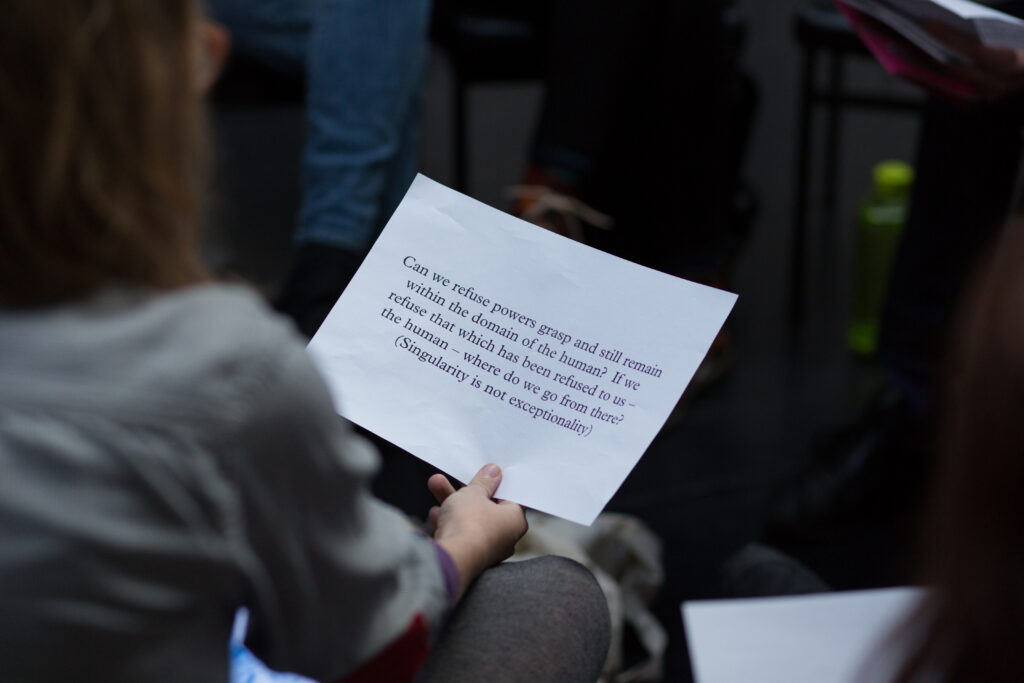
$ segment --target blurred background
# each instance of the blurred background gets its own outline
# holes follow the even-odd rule
[[[912,163],[920,120],[915,110],[856,106],[815,107],[809,119],[801,119],[801,95],[806,84],[805,61],[814,53],[821,62],[815,84],[835,84],[850,92],[903,101],[921,97],[915,89],[887,75],[841,24],[837,31],[828,4],[790,0],[736,0],[727,10],[738,39],[738,76],[751,86],[749,137],[742,154],[743,215],[749,218],[749,231],[739,250],[728,287],[740,295],[731,319],[732,365],[725,377],[688,401],[677,420],[662,432],[608,508],[640,516],[662,541],[666,580],[653,609],[671,636],[663,680],[690,680],[678,605],[682,600],[720,596],[722,562],[747,542],[761,538],[765,514],[775,491],[800,468],[817,437],[854,416],[878,384],[878,371],[871,359],[853,356],[846,345],[858,208],[872,188],[872,166],[890,158]],[[208,255],[217,266],[251,281],[272,296],[287,270],[299,193],[299,161],[304,125],[302,103],[285,83],[278,94],[247,101],[244,95],[218,101],[214,118],[218,137],[219,195]],[[512,208],[504,190],[522,179],[544,88],[539,78],[503,79],[466,86],[464,192],[503,211]],[[420,148],[422,173],[444,184],[459,185],[455,56],[435,35],[427,72]],[[881,532],[790,549],[836,588],[897,583],[905,578],[892,550],[900,541]],[[800,188],[807,213],[802,270],[793,258]],[[797,174],[802,130],[810,165],[803,183]],[[828,166],[835,172],[835,197],[830,203],[825,186]],[[824,131],[830,120],[838,124],[831,145]],[[798,306],[791,297],[795,280],[803,286]],[[839,69],[828,64],[829,50],[838,50]],[[694,106],[701,106],[702,91],[693,91]],[[703,130],[683,131],[699,140]]]

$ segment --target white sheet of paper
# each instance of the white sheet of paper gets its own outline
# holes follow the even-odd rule
[[[899,655],[896,651],[882,648],[890,636],[922,598],[923,591],[912,587],[788,597],[687,602],[682,609],[696,683],[734,683],[752,681],[760,683],[853,683],[860,680],[887,680]]]
[[[656,272],[580,244],[519,220],[419,175],[349,285],[308,347],[328,382],[340,414],[464,482],[490,461],[504,468],[498,496],[583,524],[590,524],[624,480],[662,426],[736,301],[735,295]]]

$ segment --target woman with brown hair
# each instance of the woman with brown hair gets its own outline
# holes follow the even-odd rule
[[[378,457],[338,416],[297,335],[249,290],[210,282],[198,254],[205,153],[201,93],[213,78],[225,43],[188,0],[9,0],[0,23],[0,472],[0,675],[4,680],[227,681],[229,631],[236,608],[247,605],[253,617],[249,643],[270,665],[326,680],[411,680],[435,640],[431,680],[595,680],[607,646],[607,611],[594,579],[577,565],[554,560],[486,569],[508,556],[526,526],[520,506],[494,500],[501,469],[489,465],[458,492],[439,474],[428,482],[440,505],[431,512],[433,539],[413,531],[407,520],[368,491]],[[465,594],[446,633],[437,638],[448,611]]]
[[[1008,229],[963,311],[939,445],[943,455],[932,489],[925,546],[923,582],[933,589],[903,631],[900,646],[908,652],[895,682],[942,681],[952,683],[998,683],[1024,680],[1024,580],[1024,340],[1024,226],[1018,221]]]

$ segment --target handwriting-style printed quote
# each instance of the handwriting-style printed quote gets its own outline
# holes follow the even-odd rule
[[[457,381],[532,417],[587,438],[596,424],[621,425],[635,405],[633,397],[643,383],[661,378],[661,368],[651,360],[631,357],[623,350],[603,346],[601,341],[578,338],[570,331],[507,306],[477,290],[474,285],[456,281],[407,255],[401,261],[407,272],[405,287],[389,293],[380,315],[401,330],[394,340],[394,347],[411,354]]]

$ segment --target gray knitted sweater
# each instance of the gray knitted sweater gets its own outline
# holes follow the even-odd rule
[[[255,295],[235,286],[203,285],[168,294],[110,290],[77,304],[27,312],[0,310],[0,681],[227,681],[227,642],[236,606],[249,605],[259,654],[272,666],[324,680],[337,679],[400,635],[418,612],[437,625],[450,597],[432,541],[413,533],[403,515],[370,496],[368,482],[377,467],[377,456],[335,413],[325,387],[289,326],[269,313]]]

